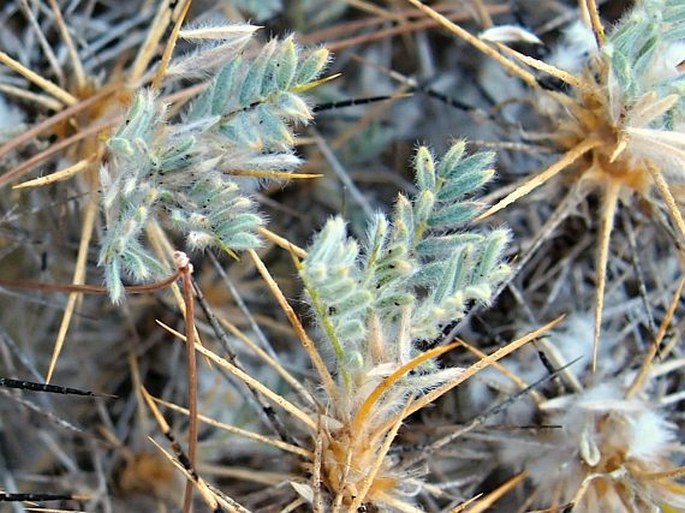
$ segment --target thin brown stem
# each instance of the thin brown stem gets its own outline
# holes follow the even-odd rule
[[[486,368],[503,358],[543,335],[560,323],[565,316],[561,316],[556,319],[532,332],[510,343],[475,363],[466,369],[455,378],[427,393],[415,401],[413,405],[405,414],[405,418],[426,406]],[[387,430],[395,421],[394,416],[385,423],[380,429]]]
[[[181,445],[176,439],[171,431],[170,427],[162,415],[150,394],[143,388],[141,388],[142,395],[154,417],[162,432],[169,442],[177,458],[175,458],[165,450],[153,439],[149,438],[154,445],[159,448],[171,463],[185,474],[197,487],[203,499],[213,513],[224,511],[222,507],[228,507],[228,511],[236,511],[242,513],[250,513],[247,509],[226,496],[218,496],[197,473],[188,456],[182,449]],[[219,503],[220,498],[222,503]]]
[[[334,381],[325,363],[316,346],[306,332],[302,324],[275,281],[271,276],[267,268],[254,250],[248,250],[248,253],[254,262],[258,271],[262,277],[289,320],[305,350],[308,354],[323,384],[328,396],[332,401],[338,398],[338,391]]]
[[[218,421],[202,414],[198,414],[198,420],[205,424],[238,436],[246,438],[262,444],[272,446],[282,450],[310,460],[314,459],[314,453],[301,447],[284,442],[280,440]],[[190,410],[161,399],[153,398],[156,402],[172,410],[188,416]],[[183,335],[174,332],[173,334],[184,339]],[[164,329],[172,330],[164,325]]]
[[[681,237],[685,238],[685,220],[670,189],[669,185],[664,178],[660,170],[650,166],[649,170],[650,170],[652,176],[672,218],[677,227]]]
[[[60,284],[38,282],[27,280],[0,279],[0,287],[22,290],[29,290],[39,292],[59,292],[70,293],[75,292],[83,294],[87,294],[104,295],[110,292],[104,287],[92,285]],[[178,271],[163,280],[144,285],[130,286],[124,287],[124,291],[129,294],[140,294],[147,293],[162,289],[167,287],[179,278],[180,274]]]
[[[532,74],[516,65],[477,37],[471,34],[459,26],[449,20],[443,15],[431,8],[425,5],[420,0],[406,0],[427,15],[437,21],[442,27],[494,60],[504,67],[506,71],[518,77],[531,87],[537,89],[539,88],[536,78]]]
[[[191,466],[195,466],[197,447],[198,425],[197,386],[197,359],[195,350],[194,295],[192,277],[193,268],[185,254],[181,252],[175,252],[174,257],[183,282],[183,294],[185,306],[185,324],[186,352],[187,358],[186,363],[188,387],[188,416],[189,420],[188,435],[188,456]],[[192,479],[187,479],[183,505],[183,513],[191,512],[194,483]]]
[[[562,69],[521,53],[501,43],[497,43],[496,46],[502,51],[512,56],[531,67],[539,71],[545,72],[553,77],[558,79],[569,85],[578,89],[590,89],[583,82],[583,81],[574,75]]]
[[[605,44],[606,40],[605,31],[600,19],[598,8],[596,0],[584,0],[584,6],[587,11],[586,11],[589,15],[591,26],[598,46],[601,47]]]
[[[87,260],[90,245],[90,241],[93,233],[99,204],[99,196],[94,194],[91,197],[85,209],[85,213],[75,268],[72,281],[73,285],[83,285],[85,281]],[[52,353],[46,378],[46,382],[49,383],[54,372],[58,358],[64,345],[71,321],[77,302],[82,296],[78,292],[73,292],[69,295]]]
[[[197,343],[195,343],[195,350],[226,370],[244,383],[249,387],[254,389],[265,397],[270,401],[299,420],[313,432],[316,431],[317,425],[308,413],[270,389],[259,381],[247,373],[226,360],[220,357]]]
[[[516,385],[519,389],[524,390],[528,385],[527,383],[507,367],[498,362],[494,362],[492,366]],[[460,339],[456,341],[480,359],[487,357],[487,354],[481,351],[474,346]],[[542,403],[545,399],[543,395],[537,390],[532,390],[531,395],[538,405]]]
[[[181,26],[185,19],[193,0],[185,0],[184,4],[182,5],[180,13],[175,23],[170,36],[165,47],[160,64],[155,74],[152,84],[153,89],[159,90],[167,72],[173,51],[176,45],[178,39]]]
[[[84,88],[87,82],[86,78],[86,74],[74,43],[56,0],[48,0],[51,8],[55,17],[56,24],[61,36],[68,51],[72,64],[77,86],[80,88]]]
[[[354,46],[370,43],[392,37],[434,28],[441,25],[437,21],[430,19],[423,19],[416,21],[410,21],[387,28],[372,31],[368,33],[352,36],[346,39],[327,43],[326,46],[330,51],[335,52]],[[465,14],[461,13],[446,14],[445,17],[452,22],[459,21],[463,21],[468,18]]]
[[[57,143],[52,145],[45,150],[35,155],[18,166],[0,176],[0,188],[8,183],[21,177],[32,170],[35,166],[73,144],[96,134],[100,131],[115,125],[120,121],[120,117],[101,121],[79,131],[72,136]]]
[[[666,334],[668,327],[672,321],[677,307],[679,303],[685,284],[685,277],[680,282],[674,295],[664,318],[660,326],[656,336],[648,351],[644,361],[639,371],[630,387],[626,393],[626,399],[632,399],[643,387],[648,377],[652,362],[658,353],[660,345]]]
[[[597,296],[595,306],[595,319],[592,366],[593,374],[596,370],[599,351],[602,316],[603,312],[609,249],[609,245],[621,185],[616,182],[609,182],[604,194],[603,203],[602,224],[600,225],[597,272]]]
[[[58,83],[63,84],[64,82],[64,73],[52,48],[48,42],[44,33],[27,1],[29,0],[20,0],[20,8],[32,27],[34,31],[45,56],[57,79]]]
[[[78,99],[62,88],[29,69],[14,59],[4,52],[0,51],[0,64],[3,64],[28,80],[36,85],[55,98],[59,100],[66,105],[70,106],[78,103]]]
[[[34,103],[50,110],[59,111],[63,109],[63,104],[59,101],[47,95],[35,93],[22,88],[6,84],[0,84],[0,92],[23,99],[23,100]]]
[[[66,180],[82,171],[86,170],[95,159],[96,155],[92,155],[90,158],[80,160],[76,163],[58,171],[52,173],[48,175],[29,180],[15,185],[11,188],[18,189],[40,187],[61,181]]]
[[[569,166],[589,151],[601,144],[601,141],[594,139],[586,139],[571,149],[545,170],[533,176],[529,180],[518,187],[511,193],[477,217],[474,221],[478,222],[500,211],[545,183]]]
[[[9,141],[0,147],[0,159],[11,151],[20,146],[31,141],[45,130],[61,122],[90,107],[115,91],[114,86],[108,86],[96,94],[67,108],[43,121]]]
[[[132,66],[132,70],[129,75],[130,81],[134,84],[141,80],[154,56],[158,49],[158,45],[164,34],[171,20],[171,15],[170,0],[164,0],[160,3],[145,41],[140,48]]]
[[[273,243],[277,246],[290,252],[294,254],[300,258],[306,258],[307,252],[303,249],[297,246],[293,243],[287,239],[271,231],[264,227],[259,227],[258,230],[260,234],[266,239]]]
[[[516,475],[501,485],[477,502],[473,507],[468,509],[468,513],[482,513],[486,511],[489,511],[493,504],[503,496],[525,480],[528,474],[524,471]]]

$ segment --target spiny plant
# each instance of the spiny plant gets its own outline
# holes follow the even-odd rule
[[[489,301],[493,288],[509,271],[500,261],[507,239],[506,231],[499,229],[486,235],[462,231],[464,226],[480,211],[478,204],[464,198],[492,178],[493,153],[482,153],[464,158],[465,144],[461,141],[453,146],[437,164],[427,148],[421,147],[417,153],[414,166],[418,191],[412,201],[400,194],[391,221],[383,214],[377,214],[370,220],[365,238],[360,242],[347,236],[343,219],[332,219],[315,238],[306,258],[300,265],[300,275],[327,349],[334,353],[337,398],[330,405],[327,414],[341,424],[324,427],[322,468],[325,484],[341,504],[383,503],[383,497],[402,494],[403,485],[389,461],[383,462],[371,481],[367,472],[378,458],[377,440],[396,422],[392,420],[411,396],[431,390],[461,374],[461,369],[439,369],[417,345],[439,338],[443,325],[461,319],[470,301]]]
[[[290,127],[295,121],[306,122],[312,117],[307,106],[294,92],[311,86],[328,61],[328,52],[323,48],[300,60],[293,38],[278,43],[275,39],[266,45],[254,60],[246,61],[237,56],[223,68],[177,124],[165,123],[163,108],[150,91],[139,92],[121,127],[107,142],[110,159],[100,172],[107,228],[98,263],[105,268],[107,285],[112,300],[117,303],[123,296],[122,274],[128,274],[138,281],[147,280],[163,263],[138,241],[146,225],[168,215],[168,223],[183,232],[190,247],[198,249],[214,246],[232,254],[236,251],[256,248],[260,243],[256,231],[265,221],[255,210],[245,186],[241,189],[235,177],[293,177],[288,172],[300,162],[292,152],[293,138]],[[192,336],[188,335],[187,369],[189,388],[189,459],[194,462],[197,433],[196,367]],[[194,331],[190,279],[187,275],[184,279],[184,298],[188,334]],[[192,486],[190,479],[186,488],[184,510],[190,506]],[[191,272],[187,262],[178,266]]]
[[[685,507],[685,487],[675,480],[685,472],[682,462],[683,443],[679,440],[675,416],[670,416],[666,406],[679,395],[666,392],[678,378],[675,373],[682,368],[682,363],[668,355],[675,345],[664,341],[678,305],[683,288],[682,279],[654,339],[637,369],[630,367],[629,357],[619,358],[616,351],[611,351],[599,362],[604,365],[598,371],[601,381],[575,364],[558,376],[565,393],[553,398],[538,397],[533,415],[540,417],[542,425],[559,426],[507,437],[505,441],[494,433],[490,436],[498,441],[498,456],[504,465],[527,472],[531,488],[527,504],[546,508],[550,511],[569,509],[582,513],[598,511],[631,512],[657,512],[680,511]],[[586,364],[591,363],[591,331],[587,330],[588,340],[572,340],[572,345],[558,347],[555,333],[550,336],[551,342],[546,346],[556,366],[563,369],[569,364],[555,347],[571,354],[582,354]],[[614,349],[623,342],[618,336]],[[583,343],[588,351],[583,355]]]
[[[595,4],[592,0],[579,1],[579,6],[591,40],[586,43],[590,55],[576,54],[582,61],[576,74],[520,53],[499,42],[489,44],[487,31],[480,40],[418,0],[407,0],[451,32],[482,51],[547,99],[545,106],[555,127],[549,136],[550,142],[565,153],[547,168],[531,177],[477,218],[485,219],[525,196],[569,167],[578,169],[576,184],[540,233],[548,235],[582,198],[599,189],[602,201],[597,263],[597,288],[594,366],[599,345],[611,232],[618,203],[621,198],[628,202],[633,192],[652,202],[655,190],[677,228],[676,247],[680,247],[685,236],[685,223],[673,195],[673,189],[679,181],[684,160],[682,127],[684,111],[680,65],[682,61],[683,0],[642,0],[606,34]],[[517,63],[518,62],[560,81],[568,90],[562,92],[543,88],[537,76]],[[532,250],[541,243],[539,238]]]
[[[508,273],[508,267],[499,262],[507,240],[507,231],[498,228],[487,235],[459,231],[479,212],[480,204],[464,197],[487,183],[494,174],[492,153],[481,153],[464,158],[465,143],[460,141],[452,146],[438,165],[426,147],[419,148],[415,160],[417,193],[413,201],[400,194],[391,221],[381,212],[371,219],[363,242],[348,238],[342,218],[331,219],[316,237],[306,259],[302,263],[300,273],[318,322],[334,353],[339,374],[346,381],[351,379],[351,372],[360,366],[405,361],[417,352],[410,341],[431,341],[438,337],[442,326],[461,317],[468,302],[475,300],[488,301],[494,285]],[[406,344],[395,352],[383,348],[384,339],[393,339]],[[408,332],[403,334],[398,323],[403,316],[409,316],[402,322]],[[360,258],[360,244],[364,254]]]
[[[468,368],[442,368],[432,360],[458,344],[441,345],[442,327],[462,318],[473,301],[489,302],[493,289],[510,270],[501,260],[508,237],[506,230],[496,229],[487,234],[471,232],[467,228],[482,206],[470,196],[493,177],[491,152],[466,156],[464,142],[456,142],[438,163],[426,147],[419,148],[414,163],[417,191],[411,199],[400,194],[390,219],[380,212],[370,219],[365,237],[360,241],[347,235],[343,219],[330,219],[316,236],[302,261],[295,259],[305,290],[305,301],[312,310],[319,333],[313,342],[255,251],[248,251],[287,315],[310,358],[318,376],[322,392],[296,389],[304,404],[298,405],[269,389],[231,363],[196,343],[196,349],[292,415],[306,432],[308,441],[278,446],[302,458],[305,474],[293,474],[288,480],[301,496],[298,503],[308,503],[316,511],[356,511],[360,508],[420,512],[413,497],[417,488],[433,494],[437,490],[424,482],[417,468],[406,468],[390,449],[404,420],[489,365],[538,337],[550,324],[488,355]],[[298,382],[272,359],[264,359],[292,384]],[[326,365],[323,354],[332,354],[332,365]],[[439,344],[426,351],[424,344]]]
[[[219,367],[249,385],[239,393],[254,412],[249,426],[272,414],[280,421],[293,419],[281,430],[265,421],[276,437],[238,427],[234,401],[208,407],[218,397],[200,386],[209,401],[194,400],[191,387],[179,386],[176,361],[155,357],[153,386],[164,382],[164,394],[188,395],[188,408],[163,403],[165,407],[189,416],[187,454],[174,439],[177,457],[171,461],[198,488],[210,511],[486,511],[501,494],[517,486],[532,492],[528,505],[552,506],[551,510],[624,511],[621,503],[635,505],[634,510],[655,506],[669,513],[681,504],[680,463],[670,450],[677,446],[664,410],[652,408],[655,398],[676,402],[675,360],[642,366],[657,375],[637,379],[631,369],[620,369],[605,387],[600,358],[597,377],[588,376],[580,389],[563,382],[567,396],[533,392],[535,420],[564,425],[563,430],[546,426],[522,436],[523,426],[485,426],[473,439],[460,436],[480,422],[484,414],[463,426],[448,425],[462,412],[445,414],[444,405],[411,420],[408,416],[534,337],[534,333],[489,356],[472,346],[469,350],[482,360],[467,368],[443,368],[434,360],[454,346],[441,336],[475,302],[489,303],[493,287],[516,274],[500,262],[506,232],[469,233],[466,226],[486,215],[477,203],[454,192],[454,206],[443,180],[450,154],[456,162],[454,180],[462,175],[471,185],[460,184],[467,196],[487,181],[491,174],[491,155],[461,156],[458,144],[439,163],[422,147],[415,162],[418,194],[400,198],[392,216],[373,215],[366,233],[356,238],[347,234],[345,221],[332,219],[315,238],[308,254],[284,241],[304,261],[296,263],[306,289],[303,303],[310,308],[317,335],[308,335],[254,251],[265,217],[255,209],[255,179],[284,178],[297,164],[292,150],[293,123],[309,121],[299,95],[316,81],[262,94],[283,74],[271,62],[292,57],[291,39],[252,45],[254,27],[209,21],[183,26],[187,1],[141,2],[141,14],[131,14],[135,2],[7,1],[0,16],[16,10],[0,32],[0,44],[12,41],[15,27],[40,27],[49,49],[31,33],[22,35],[0,53],[0,61],[28,77],[12,76],[0,84],[0,91],[18,99],[27,124],[35,124],[20,137],[6,143],[0,126],[1,155],[8,171],[0,183],[14,182],[45,164],[47,176],[18,185],[22,189],[4,192],[10,206],[1,221],[4,255],[6,227],[30,234],[34,241],[46,234],[50,261],[70,267],[74,228],[82,232],[73,282],[85,282],[87,264],[100,261],[114,299],[132,291],[121,282],[146,281],[167,270],[170,233],[180,234],[188,247],[233,253],[245,250],[266,279],[302,340],[303,348],[284,347],[267,351],[217,313],[220,324],[262,358],[257,369],[239,364],[225,345],[220,350],[208,332],[209,325],[222,343],[218,321],[194,325],[192,286],[187,259],[179,308],[187,318],[185,341],[217,364],[203,370],[217,375],[218,386],[227,386],[216,371]],[[595,84],[599,101],[574,81],[565,92],[541,91],[547,71],[554,77],[560,73],[541,61],[526,61],[543,70],[540,78],[509,62],[503,63],[547,100],[537,101],[551,119],[564,121],[549,139],[562,154],[574,148],[589,134],[603,143],[587,150],[572,165],[580,164],[581,179],[576,186],[586,192],[610,178],[619,182],[623,201],[634,189],[650,199],[655,188],[646,172],[634,179],[615,170],[614,163],[640,163],[637,153],[652,155],[660,171],[671,161],[654,156],[654,147],[631,153],[638,138],[664,136],[634,130],[623,150],[617,141],[638,119],[656,115],[649,130],[662,123],[675,134],[679,124],[668,125],[669,117],[678,120],[678,102],[669,108],[670,89],[658,93],[651,111],[648,96],[640,110],[636,107],[649,90],[659,88],[636,72],[645,89],[634,95],[615,94],[620,88],[596,70],[622,65],[605,56],[614,35],[602,36],[596,12],[593,25],[602,43],[598,45],[589,29],[591,57],[561,79]],[[118,509],[117,492],[145,486],[148,497],[155,494],[154,486],[173,491],[169,500],[177,504],[183,491],[179,482],[145,451],[122,451],[128,461],[119,479],[120,491],[113,484],[111,446],[83,451],[85,437],[77,434],[71,444],[50,429],[31,429],[43,444],[28,451],[48,466],[50,482],[79,494],[11,495],[16,499],[83,498],[82,509]],[[90,368],[81,362],[106,342],[117,345],[117,355],[108,354],[106,372],[93,372],[109,391],[128,381],[130,370],[135,392],[146,377],[120,364],[129,353],[131,363],[156,340],[148,335],[149,308],[140,308],[148,300],[109,308],[112,317],[94,309],[95,301],[80,309],[78,299],[85,288],[61,288],[71,293],[57,340],[64,340],[75,307],[82,317],[71,336],[89,340],[79,346],[74,376],[88,378]],[[126,394],[87,418],[112,427],[114,447],[130,443],[134,436],[146,443],[152,427],[127,422],[126,413],[134,409],[136,396]],[[466,467],[470,479],[480,484],[465,487],[455,475],[460,455],[478,451],[478,437],[512,442],[510,455],[491,456],[487,464]],[[37,207],[54,216],[54,199],[69,215],[64,244],[52,246],[52,232],[35,230]],[[677,21],[669,33],[669,52],[636,50],[623,44],[627,62],[647,56],[646,66],[665,57],[663,69],[678,72]],[[50,492],[44,465],[12,467],[2,477],[11,492],[22,490],[35,477],[42,479],[41,491]],[[354,19],[362,31],[408,14],[357,1],[355,7],[373,8],[373,19]],[[481,481],[495,464],[498,478],[512,468],[522,471],[485,497],[464,501],[493,482],[491,475],[484,486]],[[36,341],[52,335],[54,328],[47,310],[41,306],[40,329],[25,337],[29,351],[41,357]],[[429,20],[397,22],[390,32],[406,35],[429,26]],[[26,431],[23,417],[3,415],[3,434]],[[25,304],[5,309],[5,320],[22,307],[22,314],[7,323],[31,325]],[[165,436],[173,438],[154,401],[143,392]],[[299,7],[318,4],[339,12],[349,7],[345,2],[297,2]],[[416,38],[419,56],[432,64],[428,38]],[[391,43],[388,30],[371,31],[364,40]],[[197,473],[227,475],[221,486],[211,484]],[[3,359],[3,373],[33,358]],[[253,443],[234,452],[230,437],[244,437]],[[606,122],[615,110],[600,108],[603,102],[617,108],[618,129]],[[511,313],[502,313],[505,322],[486,326],[494,331],[507,330]],[[176,38],[186,38],[190,53],[178,55]],[[317,371],[309,374],[301,361],[306,352]],[[232,90],[224,106],[215,105],[222,89]],[[295,46],[298,66],[305,67],[306,52]],[[196,456],[197,423],[206,423]],[[241,101],[247,83],[260,93]],[[15,210],[15,197],[36,207]],[[390,63],[400,51],[384,43]],[[607,168],[584,173],[594,159]],[[622,339],[623,347],[657,348]],[[536,379],[514,381],[525,392]],[[283,2],[241,2],[259,8]],[[34,70],[53,82],[52,86],[25,71]],[[615,259],[625,278],[630,276],[622,258]],[[180,270],[163,283],[166,287],[182,276]],[[415,446],[420,431],[430,446]],[[240,2],[220,2],[225,13]],[[209,458],[220,465],[192,467]],[[550,369],[556,386],[563,371]],[[9,351],[5,335],[0,336],[3,354]],[[103,244],[95,252],[91,232]],[[564,309],[568,303],[557,301],[551,309]],[[451,436],[431,441],[449,428]],[[20,476],[18,487],[11,486],[11,476]],[[646,32],[628,36],[642,42]],[[495,41],[494,32],[486,32],[482,38]],[[41,454],[43,446],[54,455],[51,459]],[[668,358],[668,350],[659,347],[660,358]],[[52,460],[71,469],[62,473]],[[608,304],[604,330],[612,317]],[[16,260],[4,261],[10,273]],[[152,24],[150,5],[158,9]],[[28,250],[38,263],[39,250]],[[490,269],[490,280],[477,271]],[[69,185],[52,185],[71,177]],[[541,270],[536,279],[550,280]],[[639,27],[652,27],[643,17]],[[46,184],[44,191],[26,189]],[[676,184],[664,175],[674,193]],[[402,429],[403,421],[417,429]]]
[[[100,254],[99,265],[103,266],[111,299],[118,303],[123,297],[122,274],[130,275],[136,282],[149,279],[162,265],[138,240],[149,219],[159,219],[166,213],[169,224],[185,234],[188,246],[193,249],[217,247],[230,253],[260,246],[256,229],[265,223],[263,217],[256,213],[248,192],[253,186],[249,177],[293,177],[287,173],[301,162],[293,153],[292,123],[307,122],[312,118],[308,105],[294,92],[310,87],[327,63],[329,53],[323,48],[302,59],[293,38],[280,42],[272,39],[254,59],[246,60],[238,56],[219,70],[214,79],[177,123],[165,121],[165,107],[150,90],[138,93],[122,124],[107,142],[108,162],[99,170],[107,227]]]
[[[259,180],[297,177],[289,172],[300,162],[294,153],[293,124],[311,120],[310,109],[299,94],[318,83],[316,79],[328,61],[328,50],[301,51],[292,37],[249,47],[256,26],[231,24],[221,19],[182,26],[191,3],[162,1],[146,38],[133,60],[122,54],[118,64],[104,74],[90,78],[55,1],[50,6],[69,53],[76,80],[57,85],[1,51],[0,61],[54,98],[52,102],[34,100],[38,111],[47,107],[59,112],[1,146],[0,153],[19,163],[0,177],[3,185],[17,180],[46,161],[66,168],[14,186],[19,190],[45,186],[74,177],[87,197],[73,284],[62,289],[70,293],[45,380],[50,382],[80,294],[100,287],[81,286],[85,281],[92,237],[101,208],[104,226],[99,257],[111,299],[117,303],[124,295],[123,276],[145,282],[167,270],[168,235],[158,227],[162,224],[180,230],[193,250],[214,246],[228,252],[259,246],[256,230],[265,220],[257,213],[250,195]],[[196,396],[194,378],[194,352],[188,352],[189,401],[192,414],[189,455],[193,461],[196,436]],[[22,162],[17,149],[37,136],[53,136],[56,142]],[[184,38],[193,49],[183,55],[173,56],[178,38]],[[180,79],[207,79],[208,75],[215,78],[180,90]],[[185,279],[185,297],[176,296],[182,306],[188,305],[189,281]],[[154,252],[141,239],[145,229]],[[183,102],[198,97],[179,115]],[[165,31],[171,32],[165,46],[160,45]],[[175,288],[177,273],[166,284]]]
[[[167,66],[189,3],[159,2],[156,10],[149,6],[143,9],[140,17],[132,17],[128,10],[108,10],[101,24],[99,18],[92,23],[93,13],[82,6],[64,13],[58,1],[50,0],[48,9],[32,9],[27,3],[17,2],[16,11],[24,20],[25,33],[16,35],[17,44],[12,46],[14,56],[0,51],[0,62],[16,74],[21,88],[29,92],[25,105],[28,114],[26,122],[30,127],[0,147],[0,156],[7,157],[12,166],[5,169],[0,179],[1,186],[16,182],[40,166],[45,166],[46,176],[13,185],[25,196],[50,203],[36,187],[56,188],[55,183],[71,179],[73,184],[87,195],[78,210],[84,217],[79,221],[80,239],[72,276],[72,285],[82,285],[86,281],[88,257],[92,239],[98,223],[99,195],[98,171],[107,152],[105,142],[111,133],[111,128],[119,123],[118,115],[129,106],[135,91],[154,80],[157,88],[165,84]],[[55,340],[52,357],[48,365],[47,382],[52,379],[59,355],[67,339],[80,294],[73,291],[69,296]],[[221,55],[221,51],[244,43],[250,31],[241,34],[229,33],[219,34],[215,44],[205,44]],[[164,33],[175,24],[176,28],[168,40],[167,58],[155,69],[153,61],[163,50],[161,43]],[[23,53],[20,41],[35,41],[30,52]],[[79,32],[81,48],[74,40],[72,27],[83,27]],[[38,144],[39,151],[32,151],[32,144]],[[129,56],[131,45],[137,50]],[[57,60],[56,53],[67,57]]]
[[[160,1],[154,19],[133,60],[124,56],[112,69],[89,68],[78,51],[57,3],[50,1],[55,25],[67,49],[75,81],[52,82],[5,53],[0,53],[0,62],[52,97],[51,107],[57,113],[1,146],[0,155],[11,154],[35,137],[52,136],[57,140],[43,151],[7,170],[0,178],[0,184],[12,183],[41,164],[56,162],[64,168],[13,186],[22,189],[45,186],[77,176],[78,183],[88,194],[72,285],[85,283],[88,253],[101,206],[105,227],[99,258],[112,301],[119,302],[123,298],[122,278],[144,281],[168,268],[159,252],[154,256],[140,240],[144,228],[162,220],[185,234],[190,248],[201,249],[211,245],[229,251],[258,246],[255,230],[264,222],[243,190],[254,190],[249,178],[228,178],[239,174],[259,178],[284,178],[299,162],[293,151],[292,124],[311,120],[310,109],[298,94],[313,86],[329,57],[325,48],[303,53],[292,38],[270,41],[259,51],[247,48],[257,27],[229,23],[220,19],[183,26],[191,2]],[[49,382],[68,333],[79,293],[74,291],[69,298],[46,377]],[[200,94],[179,119],[166,111]],[[180,79],[203,79],[213,74],[214,80],[179,90]],[[194,48],[184,54],[173,56],[179,37]],[[156,229],[157,249],[167,236]],[[92,43],[98,48],[113,42],[109,39]],[[161,44],[165,30],[171,33],[165,45]],[[161,96],[163,90],[177,90],[170,96]],[[47,105],[35,100],[41,110]],[[128,111],[121,123],[121,111]],[[159,64],[152,62],[161,53]]]

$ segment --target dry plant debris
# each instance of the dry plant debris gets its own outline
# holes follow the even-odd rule
[[[10,0],[0,6],[0,286],[3,302],[0,326],[1,499],[15,511],[463,512],[685,512],[682,318],[683,264],[683,66],[685,61],[684,0],[612,1],[425,2],[166,0],[114,1]]]

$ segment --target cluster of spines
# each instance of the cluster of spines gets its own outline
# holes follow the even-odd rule
[[[493,286],[507,274],[509,268],[500,262],[508,236],[506,230],[494,230],[487,235],[465,231],[464,226],[480,212],[481,205],[466,198],[493,177],[491,152],[464,157],[465,144],[457,141],[438,164],[426,147],[419,148],[414,165],[418,191],[412,199],[399,195],[391,221],[383,214],[378,213],[370,220],[362,252],[357,241],[347,236],[344,222],[339,218],[331,219],[315,238],[299,271],[318,322],[333,348],[342,371],[353,362],[360,364],[372,361],[367,344],[368,333],[378,322],[387,341],[396,338],[406,329],[412,341],[431,339],[439,335],[441,324],[462,318],[469,300],[489,301]],[[396,352],[391,358],[401,357]]]

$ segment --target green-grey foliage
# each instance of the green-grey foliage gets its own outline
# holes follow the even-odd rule
[[[347,235],[344,221],[339,217],[331,219],[315,237],[300,271],[310,303],[319,324],[335,354],[339,372],[344,375],[363,365],[367,369],[375,365],[405,360],[413,354],[415,342],[437,338],[444,324],[462,318],[471,300],[488,302],[493,288],[508,273],[508,267],[500,261],[508,238],[506,230],[498,229],[486,234],[467,231],[468,224],[482,208],[470,196],[493,177],[493,153],[481,153],[465,157],[465,142],[456,142],[439,163],[425,146],[418,149],[414,163],[417,191],[413,198],[399,195],[391,219],[379,212],[369,220],[366,236],[360,242]],[[370,338],[397,342],[386,346],[382,362],[374,355]],[[401,347],[403,338],[410,342],[408,349]]]
[[[682,44],[685,37],[685,3],[681,0],[642,0],[609,32],[607,42],[602,49],[611,61],[611,73],[617,82],[623,102],[630,104],[649,92],[655,92],[658,99],[673,94],[679,95],[679,100],[670,111],[664,114],[657,127],[666,126],[673,130],[673,117],[675,110],[681,117],[684,109],[683,98],[685,84],[677,67],[681,64],[684,53]]]
[[[328,52],[322,48],[304,55],[291,37],[281,41],[272,39],[253,59],[242,58],[234,42],[235,56],[219,70],[207,89],[194,101],[178,122],[173,123],[165,118],[165,106],[149,89],[138,92],[122,124],[108,141],[108,163],[100,170],[106,228],[98,264],[104,267],[106,284],[113,302],[119,301],[123,296],[122,275],[137,281],[147,280],[161,269],[161,265],[140,240],[143,229],[151,217],[165,222],[184,234],[190,248],[202,249],[211,246],[231,252],[255,247],[260,243],[255,230],[266,221],[256,210],[250,194],[256,180],[250,176],[270,171],[290,171],[301,162],[293,151],[293,124],[308,122],[313,115],[299,93],[318,77],[328,60]]]

